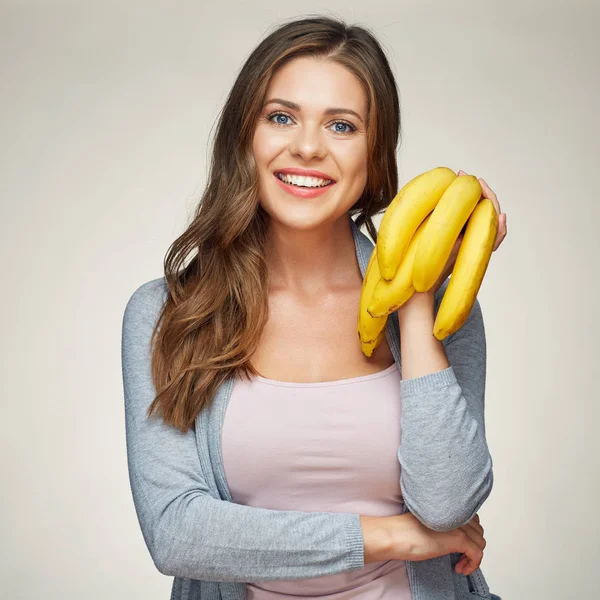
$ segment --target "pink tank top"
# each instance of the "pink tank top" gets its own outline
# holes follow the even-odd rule
[[[401,400],[400,375],[395,363],[385,370],[372,374],[334,381],[311,383],[281,382],[258,376],[249,381],[236,378],[226,412],[222,434],[222,451],[225,475],[234,503],[279,510],[350,512],[372,516],[400,515],[403,505],[399,482],[400,470],[397,454],[401,439]],[[361,569],[310,579],[255,582],[247,584],[247,600],[278,600],[301,596],[307,598],[318,597],[324,600],[360,599],[365,600],[412,600],[404,560],[366,563]]]

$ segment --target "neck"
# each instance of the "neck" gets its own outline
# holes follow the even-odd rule
[[[267,249],[267,262],[269,270],[271,291],[285,291],[300,296],[315,296],[354,284],[356,276],[361,279],[349,214],[345,215],[335,221],[310,230],[300,230],[287,227],[279,222],[271,220],[269,226]]]

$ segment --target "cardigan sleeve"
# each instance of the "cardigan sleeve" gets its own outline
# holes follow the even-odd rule
[[[464,324],[453,334],[444,339],[443,343],[450,367],[418,377],[401,381],[402,409],[402,440],[398,452],[400,467],[400,485],[406,508],[427,527],[436,531],[448,531],[466,524],[472,519],[490,494],[493,486],[493,464],[486,440],[484,413],[486,370],[486,336],[480,303],[477,298]],[[449,280],[436,293],[435,309],[436,313]]]
[[[355,513],[283,511],[244,506],[213,497],[203,475],[196,445],[197,431],[193,428],[184,433],[154,415],[148,419],[147,411],[156,394],[150,371],[150,336],[166,295],[162,278],[142,284],[129,299],[123,315],[121,349],[128,472],[135,510],[145,543],[157,569],[165,575],[209,581],[245,581],[314,578],[364,567],[364,541],[359,515]]]

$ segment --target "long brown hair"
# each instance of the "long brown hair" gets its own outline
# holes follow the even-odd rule
[[[163,420],[185,432],[192,427],[199,412],[213,397],[220,385],[236,372],[246,376],[258,374],[250,362],[268,318],[268,272],[264,254],[268,215],[260,205],[257,197],[258,177],[252,151],[252,138],[270,80],[277,69],[290,60],[300,56],[324,58],[344,66],[356,76],[363,86],[367,97],[368,177],[363,193],[349,211],[359,228],[364,224],[374,243],[378,236],[371,217],[384,211],[396,194],[398,187],[396,152],[400,134],[400,112],[397,86],[387,59],[379,43],[368,29],[326,16],[315,15],[293,20],[279,26],[259,43],[240,70],[218,119],[208,181],[190,225],[171,245],[164,260],[164,270],[168,294],[153,331],[152,374],[157,393],[147,415],[160,412]],[[194,256],[183,266],[191,252]]]

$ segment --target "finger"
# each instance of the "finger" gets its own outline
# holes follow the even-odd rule
[[[481,532],[483,532],[483,528],[480,524],[480,519],[478,514],[476,513],[474,517],[465,525],[467,526],[471,526],[481,530]]]
[[[465,556],[461,558],[459,562],[462,561],[461,567],[463,574],[469,574],[478,568],[483,557],[483,549],[471,538],[469,534],[464,534],[462,539],[461,550]]]
[[[465,556],[460,559],[456,566],[456,572],[460,574],[468,575],[472,573],[477,568],[474,562]]]
[[[457,563],[455,567],[455,571],[460,574],[464,574],[464,570],[466,569],[467,565],[470,565],[470,561],[467,556],[463,554],[462,556]]]
[[[499,217],[499,221],[497,233],[493,248],[493,251],[496,251],[499,246],[502,242],[506,236],[507,231],[506,228],[506,214],[502,213]]]
[[[495,252],[499,246],[502,240],[501,232],[499,228],[494,244],[493,249],[492,251]]]
[[[470,548],[466,548],[455,567],[456,573],[461,573],[466,575],[470,574],[479,567],[483,558],[483,550],[476,545],[475,545]],[[474,542],[468,542],[472,544]]]
[[[469,527],[473,529],[478,535],[479,536],[483,537],[484,533],[484,529],[478,521],[478,520],[473,519],[470,521],[464,526],[462,527]]]
[[[463,554],[457,563],[456,568],[456,572],[458,573],[467,575],[471,573],[477,568],[474,563],[470,560],[466,554]],[[474,518],[467,524],[476,529],[482,537],[484,534],[484,529],[481,525],[479,515],[475,514]]]
[[[482,178],[477,178],[481,186],[484,193],[483,196],[490,199],[493,203],[495,207],[498,214],[501,214],[501,209],[500,204],[495,193],[489,186]]]
[[[470,523],[460,527],[463,531],[470,539],[474,543],[482,550],[484,550],[486,545],[486,541],[482,533],[483,529],[480,525],[476,524],[472,525]]]

